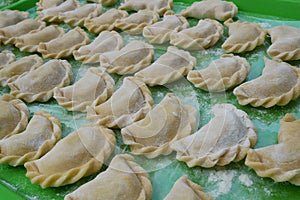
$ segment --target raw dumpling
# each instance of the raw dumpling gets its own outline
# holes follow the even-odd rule
[[[158,85],[163,85],[177,80],[181,78],[186,75],[189,71],[193,69],[196,64],[196,59],[192,56],[191,56],[189,52],[182,50],[177,49],[176,47],[170,46],[165,54],[161,55],[154,63],[142,70],[136,73],[135,76],[143,81],[147,84],[151,86]]]
[[[73,111],[79,111],[86,112],[86,106],[96,106],[102,103],[108,99],[112,95],[114,88],[114,81],[108,73],[103,72],[98,68],[93,67],[88,69],[84,76],[72,85],[62,88],[54,88],[54,97],[60,105],[68,110]]]
[[[108,127],[117,127],[122,128],[131,124],[134,122],[144,118],[146,114],[150,111],[153,104],[153,100],[150,91],[144,83],[138,79],[133,77],[124,78],[122,86],[118,90],[114,92],[110,99],[104,103],[99,105],[95,107],[89,107],[87,110],[87,119],[91,121],[96,124],[102,125]]]
[[[121,132],[123,138],[124,144],[129,145],[133,154],[139,155],[143,155],[149,158],[154,158],[160,155],[169,155],[172,151],[170,145],[176,141],[191,134],[195,130],[197,122],[197,117],[198,113],[196,109],[190,106],[186,106],[173,94],[167,94],[163,100],[151,110],[147,114],[145,118],[130,125],[122,129]]]
[[[141,41],[135,40],[133,40],[120,50],[119,51],[115,51],[104,53],[100,56],[100,66],[106,68],[109,73],[116,73],[121,75],[128,74],[132,74],[150,65],[152,61],[154,58],[154,50],[153,46]]]
[[[257,174],[262,177],[271,177],[274,181],[279,182],[289,181],[291,183],[295,185],[300,186],[300,120],[296,120],[292,114],[286,114],[280,122],[280,127],[278,137],[278,144],[276,144],[269,146],[256,149],[250,149],[247,154],[247,157],[245,163],[248,166],[254,169]]]
[[[43,42],[48,42],[61,36],[64,34],[64,29],[56,25],[49,25],[51,26],[46,26],[46,27],[40,30],[36,30],[29,33],[16,38],[15,41],[15,46],[21,50],[21,51],[32,52],[36,52],[38,49],[39,44]]]
[[[100,55],[106,52],[115,51],[116,51],[120,50],[123,46],[123,40],[119,33],[115,31],[102,31],[93,41],[93,42],[88,45],[83,46],[73,52],[73,55],[75,59],[80,61],[84,63],[96,63],[100,62]]]
[[[182,48],[188,50],[202,50],[209,47],[213,46],[218,40],[222,38],[223,34],[223,26],[218,21],[209,19],[204,19],[206,20],[200,20],[196,26],[189,28],[181,30],[183,31],[176,32],[172,32],[170,38],[170,43],[174,45]]]
[[[200,2],[194,2],[191,6],[186,9],[182,11],[181,15],[185,17],[191,17],[199,19],[203,19],[208,18],[215,19],[220,21],[224,21],[230,18],[232,18],[237,15],[238,10],[237,6],[232,2],[230,2],[219,0],[203,0]]]
[[[20,36],[28,33],[34,30],[40,30],[46,26],[47,25],[43,22],[32,19],[26,19],[14,25],[8,26],[0,29],[0,42],[4,42],[2,43],[7,44],[11,43],[13,44],[15,43],[15,39]]]
[[[152,187],[149,175],[147,173],[143,168],[136,163],[133,157],[128,154],[119,154],[114,157],[111,162],[107,170],[101,173],[94,179],[81,186],[77,189],[71,193],[64,197],[65,200],[75,200],[73,199],[90,200],[100,199],[107,200],[150,200],[152,196]]]
[[[26,128],[28,122],[29,112],[29,111],[25,103],[18,99],[16,99],[12,96],[7,94],[3,95],[0,101],[0,122],[1,120],[0,127],[0,140],[4,138],[18,133],[22,131]]]
[[[272,106],[277,105],[283,106],[287,104],[292,100],[296,99],[300,94],[300,69],[292,66],[287,63],[278,61],[270,60],[265,57],[265,68],[264,68],[261,76],[255,79],[242,84],[234,89],[233,94],[238,97],[239,104],[244,105],[250,104],[255,107],[262,106],[267,108]]]
[[[233,87],[239,84],[246,79],[250,71],[250,65],[245,58],[244,58],[230,54],[224,54],[218,59],[211,62],[207,68],[200,70],[194,70],[189,72],[187,79],[196,86],[206,91],[213,92],[219,92],[224,91]]]
[[[141,34],[143,30],[143,28],[156,22],[159,20],[159,15],[154,12],[145,10],[141,10],[136,13],[134,13],[127,17],[118,19],[115,23],[115,27],[130,34]]]
[[[37,4],[37,9],[38,11],[43,10],[50,8],[59,6],[61,4],[67,0],[39,0],[39,2]]]
[[[17,98],[23,99],[27,102],[31,102],[35,101],[44,102],[48,101],[53,95],[53,89],[56,87],[60,88],[70,84],[73,75],[71,65],[65,60],[51,60],[36,69],[23,74],[14,81],[8,84],[11,90],[11,94]]]
[[[116,142],[114,134],[112,130],[96,125],[86,125],[71,133],[58,142],[52,150],[39,159],[31,162],[28,162],[24,165],[27,170],[26,176],[30,179],[33,184],[39,184],[42,188],[51,187],[58,187],[64,185],[73,183],[86,176],[90,175],[99,171],[104,163],[106,162],[114,150]]]
[[[42,58],[37,55],[33,55],[29,56],[23,57],[22,58],[5,66],[1,69],[0,70],[0,85],[5,86],[10,82],[17,78],[19,76],[26,72],[33,70],[37,68],[43,64],[43,62]]]
[[[115,25],[117,20],[119,19],[128,17],[128,13],[125,11],[120,10],[113,8],[111,9],[110,9],[98,17],[93,18],[85,20],[84,25],[90,32],[97,34],[105,30],[110,31],[114,29],[115,29]]]
[[[167,11],[172,9],[173,5],[173,0],[150,0],[152,1],[146,0],[125,0],[125,1],[119,8],[119,9],[135,11],[144,10],[148,10],[156,12],[160,15],[162,15]]]
[[[199,166],[209,168],[216,165],[223,166],[228,164],[233,161],[237,162],[243,159],[246,155],[248,150],[256,144],[257,139],[255,126],[244,111],[236,109],[232,104],[218,104],[213,107],[213,111],[215,116],[211,121],[194,134],[186,137],[178,141],[174,142],[170,147],[178,153],[176,157],[178,160],[186,162],[189,167]]]
[[[271,37],[272,45],[268,48],[267,52],[272,59],[291,60],[296,60],[300,59],[300,29],[298,28],[287,26],[278,26],[267,30],[267,32]]]
[[[12,25],[14,25],[30,17],[28,12],[23,12],[15,10],[3,10],[5,11],[0,11],[0,28],[6,27]]]
[[[85,4],[73,10],[68,11],[61,13],[59,13],[59,20],[63,22],[72,26],[83,26],[85,18],[86,19],[88,19],[96,17],[100,15],[102,11],[102,7],[101,4]]]
[[[0,70],[6,65],[11,63],[15,61],[16,57],[15,57],[14,53],[10,52],[12,51],[5,50],[1,52],[0,53]]]
[[[222,47],[226,52],[241,53],[249,51],[251,51],[257,47],[258,46],[262,45],[265,40],[266,35],[266,31],[256,24],[248,22],[236,21],[235,23],[231,18],[224,23],[229,29],[229,36],[225,41],[222,46]]]
[[[13,166],[22,165],[26,162],[38,159],[50,150],[56,143],[61,137],[61,125],[58,119],[48,113],[44,111],[38,111],[40,112],[35,112],[26,129],[26,130],[21,133],[13,135],[7,138],[0,140],[0,163],[7,163]]]
[[[82,29],[78,27],[72,29],[68,32],[64,34],[60,37],[52,40],[46,43],[40,43],[38,48],[38,52],[42,53],[43,58],[56,58],[54,59],[62,58],[66,58],[71,56],[74,50],[76,50],[90,42],[89,37],[89,35]]]
[[[189,179],[185,174],[184,176],[180,177],[174,184],[171,190],[168,194],[164,199],[165,200],[209,200],[213,200],[213,197],[203,192],[203,191],[202,187],[195,183],[190,180]]]
[[[151,25],[144,27],[143,32],[143,36],[148,39],[150,43],[162,44],[170,40],[170,36],[172,32],[177,32],[189,27],[189,23],[188,22],[185,18],[179,15],[165,15],[162,21],[157,22]]]

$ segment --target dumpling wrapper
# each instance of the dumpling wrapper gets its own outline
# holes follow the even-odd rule
[[[185,17],[191,17],[199,19],[203,19],[208,18],[215,19],[220,21],[224,21],[237,15],[238,11],[237,7],[233,2],[229,2],[221,0],[203,0],[200,2],[195,2],[190,6],[181,12],[181,15]]]
[[[245,163],[248,166],[254,169],[258,176],[263,177],[271,177],[274,181],[279,182],[289,181],[291,183],[295,185],[300,186],[300,119],[296,120],[292,114],[286,114],[283,119],[280,120],[280,127],[278,135],[278,144],[276,144],[256,149],[251,149],[248,151]]]
[[[150,86],[159,85],[163,85],[177,80],[184,77],[191,70],[195,67],[196,63],[196,59],[188,52],[183,50],[179,50],[177,47],[169,46],[166,53],[160,56],[154,63],[142,70],[136,73],[135,76],[143,81]]]
[[[5,68],[5,65],[9,64],[15,61],[16,59],[16,57],[13,52],[12,52],[8,50],[4,50],[0,52],[0,71],[4,66]]]
[[[61,58],[66,58],[70,57],[73,53],[73,51],[78,49],[82,46],[86,45],[90,42],[89,35],[82,29],[78,27],[77,27],[73,29],[72,29],[66,33],[62,35],[62,36],[45,43],[40,43],[38,48],[38,52],[42,53],[43,58],[52,58],[56,59]]]
[[[100,15],[102,11],[102,5],[100,4],[86,4],[81,6],[80,6],[73,10],[68,11],[61,13],[59,13],[59,20],[64,22],[65,23],[70,25],[71,26],[83,26],[85,20],[88,19],[96,17]]]
[[[83,77],[73,84],[73,85],[61,88],[54,88],[54,98],[57,100],[58,104],[70,111],[77,111],[86,112],[86,106],[96,106],[102,103],[108,99],[112,95],[114,88],[114,80],[110,76],[110,75],[98,68],[90,67]]]
[[[110,73],[116,73],[120,75],[131,74],[133,74],[138,71],[143,69],[151,64],[151,63],[154,58],[154,47],[151,45],[141,41],[135,40],[133,40],[120,50],[116,51],[107,52],[100,55],[100,66],[106,68],[106,70]]]
[[[1,69],[0,70],[0,85],[5,86],[10,82],[14,81],[15,79],[24,73],[35,69],[42,65],[44,63],[43,62],[42,58],[35,54],[35,55],[26,56],[5,66]]]
[[[210,47],[214,45],[218,41],[222,38],[223,34],[223,26],[218,21],[210,19],[207,19],[203,20],[199,20],[198,24],[195,26],[190,28],[184,29],[178,32],[172,32],[170,38],[170,42],[172,45],[180,47],[187,50],[202,50]]]
[[[89,44],[81,47],[73,52],[73,57],[74,55],[75,60],[78,60],[84,63],[96,63],[100,62],[100,55],[107,52],[120,50],[123,46],[123,40],[119,33],[115,31],[103,31]]]
[[[49,0],[51,1],[47,0],[39,0],[37,3],[37,10],[39,11],[44,10],[50,8],[56,7],[60,5],[61,4],[67,0]]]
[[[123,83],[119,89],[115,91],[109,100],[95,107],[89,107],[87,110],[87,119],[91,121],[95,124],[102,125],[108,127],[117,127],[122,128],[131,124],[134,122],[144,118],[146,114],[150,111],[153,104],[153,99],[150,91],[144,83],[138,79],[133,77],[128,77],[124,78]]]
[[[29,14],[28,12],[24,12],[16,10],[2,10],[4,11],[0,11],[0,28],[6,27],[12,25],[14,25],[24,20],[29,18]]]
[[[288,60],[296,60],[300,59],[300,29],[298,28],[293,27],[289,26],[278,26],[267,30],[267,32],[271,37],[272,44],[271,45],[268,49],[267,51],[268,55],[274,59],[278,59],[287,61]]]
[[[236,109],[237,108],[230,104],[218,104],[213,107],[214,117],[209,123],[204,126],[194,134],[172,143],[171,148],[177,152],[176,158],[180,161],[186,162],[189,167],[199,166],[207,168],[215,167],[215,165],[222,166],[226,165],[233,161],[237,162],[243,159],[246,155],[248,150],[254,146],[257,140],[256,129],[249,117],[244,111]]]
[[[159,20],[159,15],[154,12],[145,10],[141,10],[136,13],[134,13],[127,17],[118,19],[115,23],[114,26],[119,29],[133,35],[140,34],[143,32],[143,28],[156,22]]]
[[[205,193],[204,192],[201,186],[189,180],[188,176],[184,175],[185,176],[180,177],[174,184],[171,190],[168,194],[164,199],[165,200],[209,200],[213,200],[213,197]]]
[[[93,33],[98,34],[103,31],[107,30],[108,31],[114,30],[115,28],[116,21],[119,19],[128,17],[128,13],[125,11],[120,10],[113,8],[111,9],[110,9],[101,15],[97,17],[85,20],[84,25],[89,31]]]
[[[218,92],[225,91],[239,84],[244,81],[247,77],[250,71],[250,65],[245,58],[237,56],[230,54],[224,54],[218,59],[213,61],[209,64],[207,68],[200,70],[194,70],[189,72],[187,78],[190,82],[194,84],[194,86],[210,92]]]
[[[143,35],[150,43],[161,44],[166,42],[170,40],[170,36],[172,32],[176,32],[180,31],[189,27],[189,24],[187,20],[183,17],[179,15],[165,15],[162,21],[157,22],[151,25],[144,27],[143,31]]]
[[[146,0],[125,0],[125,1],[119,8],[119,9],[133,11],[145,10],[149,10],[157,13],[161,16],[166,12],[173,9],[173,0],[150,0],[152,1]]]
[[[0,140],[0,163],[7,163],[13,166],[22,165],[29,161],[35,160],[39,158],[49,151],[55,145],[58,140],[60,140],[62,131],[60,121],[52,115],[44,111],[35,112],[32,118],[29,122],[26,128],[22,133],[16,134],[4,139]]]
[[[90,175],[99,171],[104,163],[106,162],[114,150],[116,142],[114,134],[112,130],[96,125],[86,125],[71,133],[59,141],[52,150],[39,159],[31,162],[28,162],[24,165],[27,170],[26,176],[30,179],[33,184],[39,184],[42,188],[51,187],[58,187],[64,185],[71,184],[86,176]]]
[[[29,33],[16,38],[15,41],[15,46],[21,50],[19,51],[33,52],[37,52],[39,44],[43,42],[48,42],[52,40],[62,36],[64,33],[64,29],[56,25],[49,25],[51,26],[46,26],[46,27],[40,30],[36,30]]]
[[[264,43],[266,35],[266,31],[258,25],[253,23],[247,22],[238,21],[234,22],[231,18],[224,23],[229,29],[229,36],[225,41],[222,46],[222,47],[226,52],[241,53],[249,51],[251,51]]]
[[[115,5],[118,1],[119,0],[86,0],[90,2],[100,3],[104,6],[110,7]]]
[[[4,95],[3,95],[0,101],[0,122],[1,120],[0,127],[0,140],[2,139],[21,132],[25,129],[28,123],[29,113],[29,111],[25,103],[18,99],[15,99],[13,96],[6,94]]]
[[[148,112],[144,119],[143,119],[125,127],[121,131],[124,143],[125,144],[130,146],[131,152],[137,155],[143,155],[149,158],[154,158],[160,155],[168,155],[173,151],[170,147],[171,144],[178,140],[191,134],[195,129],[197,124],[198,112],[195,108],[189,106],[185,106],[175,95],[170,93],[165,96],[164,99],[151,110]]]
[[[53,91],[55,87],[60,88],[70,84],[73,75],[71,66],[68,61],[64,60],[50,60],[36,69],[23,74],[17,78],[17,79],[7,85],[11,88],[10,94],[18,98],[23,99],[28,103],[36,101],[45,102],[49,100],[53,95]]]
[[[275,105],[283,106],[287,104],[292,100],[296,99],[300,94],[300,69],[292,66],[287,63],[278,61],[270,60],[264,57],[265,66],[261,76],[257,78],[250,81],[244,83],[234,89],[233,94],[238,98],[239,104],[244,105],[250,104],[252,106],[257,107],[262,106],[267,108],[271,107]]]

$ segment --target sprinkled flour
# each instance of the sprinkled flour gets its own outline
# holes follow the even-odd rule
[[[249,177],[248,175],[244,174],[243,174],[238,177],[240,182],[244,185],[248,187],[252,185],[253,183],[253,182]]]
[[[230,192],[232,186],[232,182],[234,177],[237,173],[236,171],[231,170],[227,170],[225,171],[217,171],[210,173],[209,177],[208,178],[208,182],[212,182],[216,184],[217,186],[217,188],[212,191],[208,192],[215,198],[219,196],[219,195],[226,194]]]

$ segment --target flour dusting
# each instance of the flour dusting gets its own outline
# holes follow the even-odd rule
[[[229,193],[231,189],[233,182],[232,184],[233,179],[237,172],[232,170],[228,170],[224,171],[219,171],[213,172],[209,175],[208,180],[208,182],[211,182],[216,183],[217,187],[217,188],[212,191],[208,192],[215,198],[218,197],[220,195]]]
[[[244,174],[243,174],[239,176],[239,181],[244,185],[248,187],[252,185],[253,185],[253,181],[250,179],[248,175]]]

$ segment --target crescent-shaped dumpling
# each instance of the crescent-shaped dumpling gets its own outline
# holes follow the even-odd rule
[[[37,10],[39,11],[44,10],[50,8],[59,6],[61,4],[67,0],[49,0],[51,1],[47,0],[39,0],[37,3]]]
[[[0,52],[0,70],[3,69],[4,66],[13,62],[16,60],[16,57],[14,53],[8,50],[4,50]]]
[[[2,10],[4,11],[0,11],[0,28],[6,27],[12,25],[14,25],[21,21],[26,19],[29,18],[29,14],[28,12],[24,12],[16,10]]]

